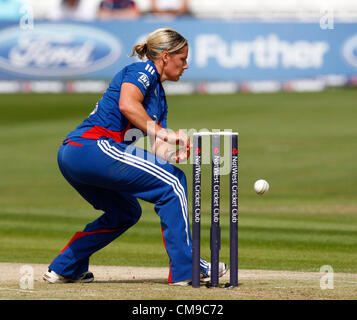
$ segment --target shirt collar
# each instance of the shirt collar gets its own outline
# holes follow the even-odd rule
[[[148,60],[148,63],[154,68],[155,72],[156,76],[157,74],[157,78],[161,83],[160,78],[161,76],[156,67],[154,62],[152,60]]]

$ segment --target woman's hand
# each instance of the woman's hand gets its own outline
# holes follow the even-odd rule
[[[180,163],[184,162],[189,158],[190,154],[190,149],[192,148],[183,147],[177,150],[172,149],[168,149],[165,153],[163,157],[165,160],[171,163]]]
[[[180,130],[173,132],[174,131],[169,131],[165,129],[161,129],[157,134],[157,137],[163,141],[176,146],[183,146],[187,147],[188,146],[192,147],[191,140],[190,138],[184,131]]]
[[[180,130],[175,132],[171,131],[167,131],[166,129],[162,129],[158,132],[155,145],[154,152],[165,160],[172,163],[181,163],[185,161],[189,158],[191,149],[193,146],[190,138],[184,131]],[[176,146],[181,146],[177,151]]]

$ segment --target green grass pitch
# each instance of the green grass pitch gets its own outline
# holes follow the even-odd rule
[[[169,96],[168,124],[171,129],[231,129],[239,132],[239,268],[262,269],[317,271],[323,265],[331,265],[335,271],[357,273],[357,124],[357,91],[353,89],[341,89],[315,93],[293,93]],[[56,159],[57,150],[65,135],[83,120],[93,109],[100,94],[5,94],[0,96],[0,138],[1,142],[0,163],[0,262],[50,263],[75,233],[101,214],[84,201],[66,182],[58,170]],[[168,259],[162,241],[160,224],[151,204],[141,202],[143,209],[142,219],[125,234],[91,257],[91,263],[99,265],[168,266]],[[207,164],[204,169],[202,256],[209,260],[210,169]],[[221,260],[229,262],[228,205],[228,177],[222,177],[222,239]],[[270,184],[271,190],[264,196],[255,195],[253,188],[254,180],[265,178]],[[192,165],[180,164],[187,175],[190,207],[191,203]]]

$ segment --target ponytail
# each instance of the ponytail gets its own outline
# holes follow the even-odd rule
[[[142,44],[138,44],[134,46],[132,50],[132,54],[129,56],[132,57],[136,55],[142,60],[146,57],[148,49],[148,47],[146,43]]]

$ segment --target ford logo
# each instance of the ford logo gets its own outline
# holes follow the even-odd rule
[[[44,24],[36,24],[34,29],[29,31],[24,31],[17,27],[13,27],[5,29],[0,32],[0,68],[9,71],[25,75],[49,77],[70,76],[85,74],[103,69],[111,65],[120,57],[121,51],[121,46],[116,38],[104,31],[91,27],[74,24]]]
[[[343,47],[342,52],[344,57],[349,64],[356,68],[357,68],[357,35],[354,35],[346,41]]]

